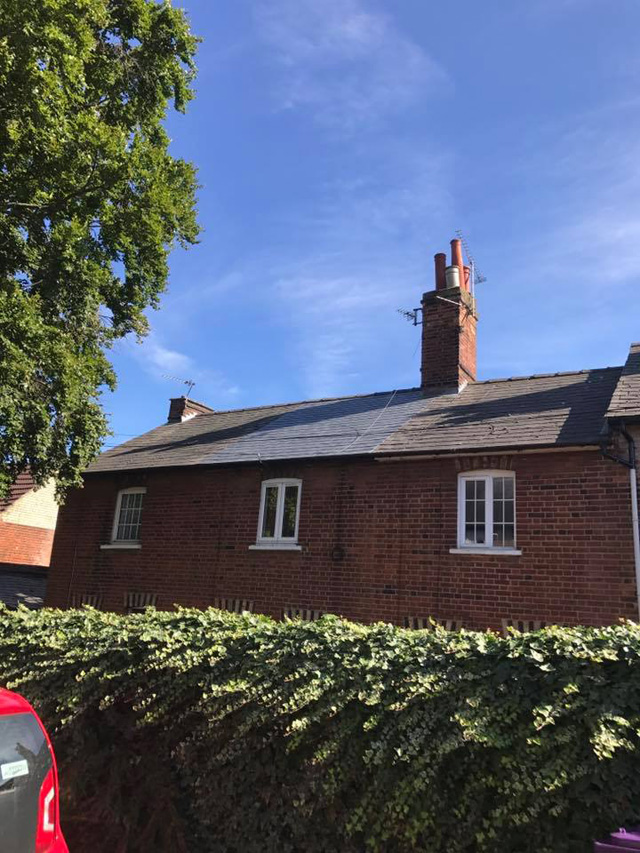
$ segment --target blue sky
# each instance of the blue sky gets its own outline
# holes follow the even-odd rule
[[[152,332],[143,344],[121,341],[112,352],[120,387],[104,399],[117,443],[165,421],[169,398],[184,391],[164,374],[196,380],[193,396],[218,409],[416,386],[419,382],[419,332],[396,312],[419,304],[421,293],[433,288],[433,253],[445,250],[456,229],[463,229],[487,281],[479,287],[479,379],[622,364],[630,342],[639,339],[637,285],[640,249],[640,4],[631,0],[460,0],[455,4],[405,0],[180,0],[202,41],[196,97],[187,114],[168,120],[175,154],[196,162],[200,177],[199,211],[203,232],[199,246],[172,254],[170,286],[160,310],[150,313]]]

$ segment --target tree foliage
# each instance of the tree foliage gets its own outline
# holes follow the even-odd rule
[[[196,41],[182,12],[156,0],[4,0],[0,5],[0,495],[19,472],[28,468],[39,484],[54,475],[60,491],[80,481],[80,471],[97,452],[108,428],[99,401],[100,386],[114,387],[115,377],[106,352],[115,340],[131,332],[141,337],[147,329],[145,309],[156,306],[168,279],[167,258],[173,245],[194,243],[198,232],[195,216],[196,177],[192,165],[169,154],[169,139],[163,123],[169,104],[182,112],[192,95]]]
[[[151,850],[242,853],[591,853],[593,838],[640,817],[640,627],[631,623],[609,628],[548,629],[527,635],[409,631],[387,625],[359,626],[329,616],[316,623],[276,623],[267,618],[195,610],[122,616],[85,610],[0,613],[0,682],[28,695],[53,731],[63,790],[63,819],[73,849],[136,853]]]

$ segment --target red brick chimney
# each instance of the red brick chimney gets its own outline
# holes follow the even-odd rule
[[[422,301],[422,376],[421,387],[425,391],[448,387],[458,390],[469,382],[475,381],[477,368],[476,337],[477,316],[475,300],[470,291],[470,269],[463,263],[461,240],[451,240],[451,264],[447,266],[445,253],[435,254],[435,289],[424,294]]]
[[[170,406],[167,423],[178,423],[186,420],[196,415],[206,413],[213,413],[215,410],[202,403],[192,400],[184,396],[170,399]]]

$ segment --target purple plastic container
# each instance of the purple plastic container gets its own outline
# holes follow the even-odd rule
[[[594,853],[626,853],[632,853],[640,851],[640,827],[633,827],[627,830],[622,829],[617,832],[613,833],[603,842],[596,842],[594,845]]]

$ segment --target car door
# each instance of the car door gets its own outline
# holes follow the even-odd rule
[[[44,732],[33,714],[26,712],[0,715],[0,820],[1,848],[4,853],[32,853],[36,850],[41,790],[44,781],[53,766],[52,758]]]

